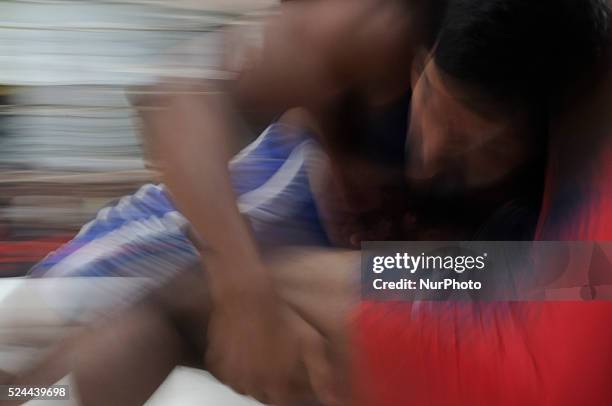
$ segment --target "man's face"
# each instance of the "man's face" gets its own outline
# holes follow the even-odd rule
[[[406,175],[411,184],[425,187],[438,193],[448,194],[461,193],[469,189],[488,187],[505,176],[525,159],[527,152],[524,115],[520,113],[512,114],[497,107],[479,96],[478,92],[469,89],[451,78],[437,67],[434,61],[430,59],[417,77],[413,87],[411,118],[407,141],[407,160]]]

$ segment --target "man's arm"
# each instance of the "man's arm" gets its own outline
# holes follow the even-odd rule
[[[233,129],[227,118],[221,94],[201,92],[193,88],[186,89],[171,89],[163,93],[159,110],[144,117],[161,154],[163,179],[176,206],[190,222],[195,232],[205,244],[201,247],[202,260],[209,275],[213,308],[208,330],[206,359],[207,369],[238,392],[250,394],[256,397],[281,402],[289,390],[287,378],[299,360],[296,332],[289,327],[286,312],[280,306],[248,226],[238,210],[230,179],[228,167],[229,156],[227,142],[232,136]],[[272,352],[278,355],[272,359],[268,357]]]
[[[295,343],[299,339],[294,331],[284,328],[288,322],[264,269],[256,245],[249,228],[238,211],[227,167],[229,156],[227,144],[234,130],[225,110],[227,106],[220,96],[189,88],[176,91],[171,89],[161,98],[162,110],[144,117],[162,155],[163,177],[176,205],[192,224],[196,234],[205,241],[206,248],[202,256],[210,275],[212,300],[215,306],[211,320],[207,361],[213,372],[236,389],[281,402],[285,389],[284,380],[299,359]],[[361,0],[357,2],[335,1],[298,2],[267,25],[264,46],[259,61],[253,68],[240,73],[232,95],[235,100],[255,102],[281,110],[296,105],[303,105],[315,110],[323,110],[343,89],[357,85],[373,88],[385,81],[378,70],[391,59],[397,61],[397,53],[385,45],[389,37],[399,38],[405,25],[400,25],[398,29],[385,29],[394,18],[395,3],[381,0]],[[380,54],[364,55],[365,49],[376,49]],[[273,352],[278,355],[272,360],[266,355]],[[390,41],[396,46],[404,41]]]

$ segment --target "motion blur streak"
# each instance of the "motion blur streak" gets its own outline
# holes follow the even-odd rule
[[[92,1],[0,1],[0,15],[4,16],[0,29],[0,277],[22,275],[35,263],[72,237],[98,210],[121,196],[133,193],[140,185],[155,179],[155,173],[148,169],[142,149],[137,117],[126,97],[128,87],[153,83],[159,76],[220,78],[223,74],[212,67],[219,58],[218,39],[212,31],[247,14],[263,14],[276,2],[269,0]],[[194,37],[198,38],[197,60],[190,65],[175,62],[189,59],[193,50],[176,46]]]

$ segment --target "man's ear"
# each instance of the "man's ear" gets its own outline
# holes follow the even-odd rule
[[[420,48],[416,50],[414,56],[411,68],[411,88],[414,89],[418,80],[422,74],[427,64],[431,59],[431,54],[424,47],[420,47]]]

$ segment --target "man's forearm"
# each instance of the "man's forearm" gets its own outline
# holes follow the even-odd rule
[[[189,221],[197,235],[205,242],[203,260],[209,263],[211,282],[223,290],[229,287],[247,286],[265,277],[260,262],[258,250],[249,228],[238,209],[229,174],[228,165],[229,160],[228,141],[233,135],[234,128],[228,120],[223,102],[219,94],[191,94],[178,92],[169,96],[163,111],[147,117],[162,152],[163,179],[170,191],[173,201],[181,212]],[[222,268],[222,272],[215,271]]]

